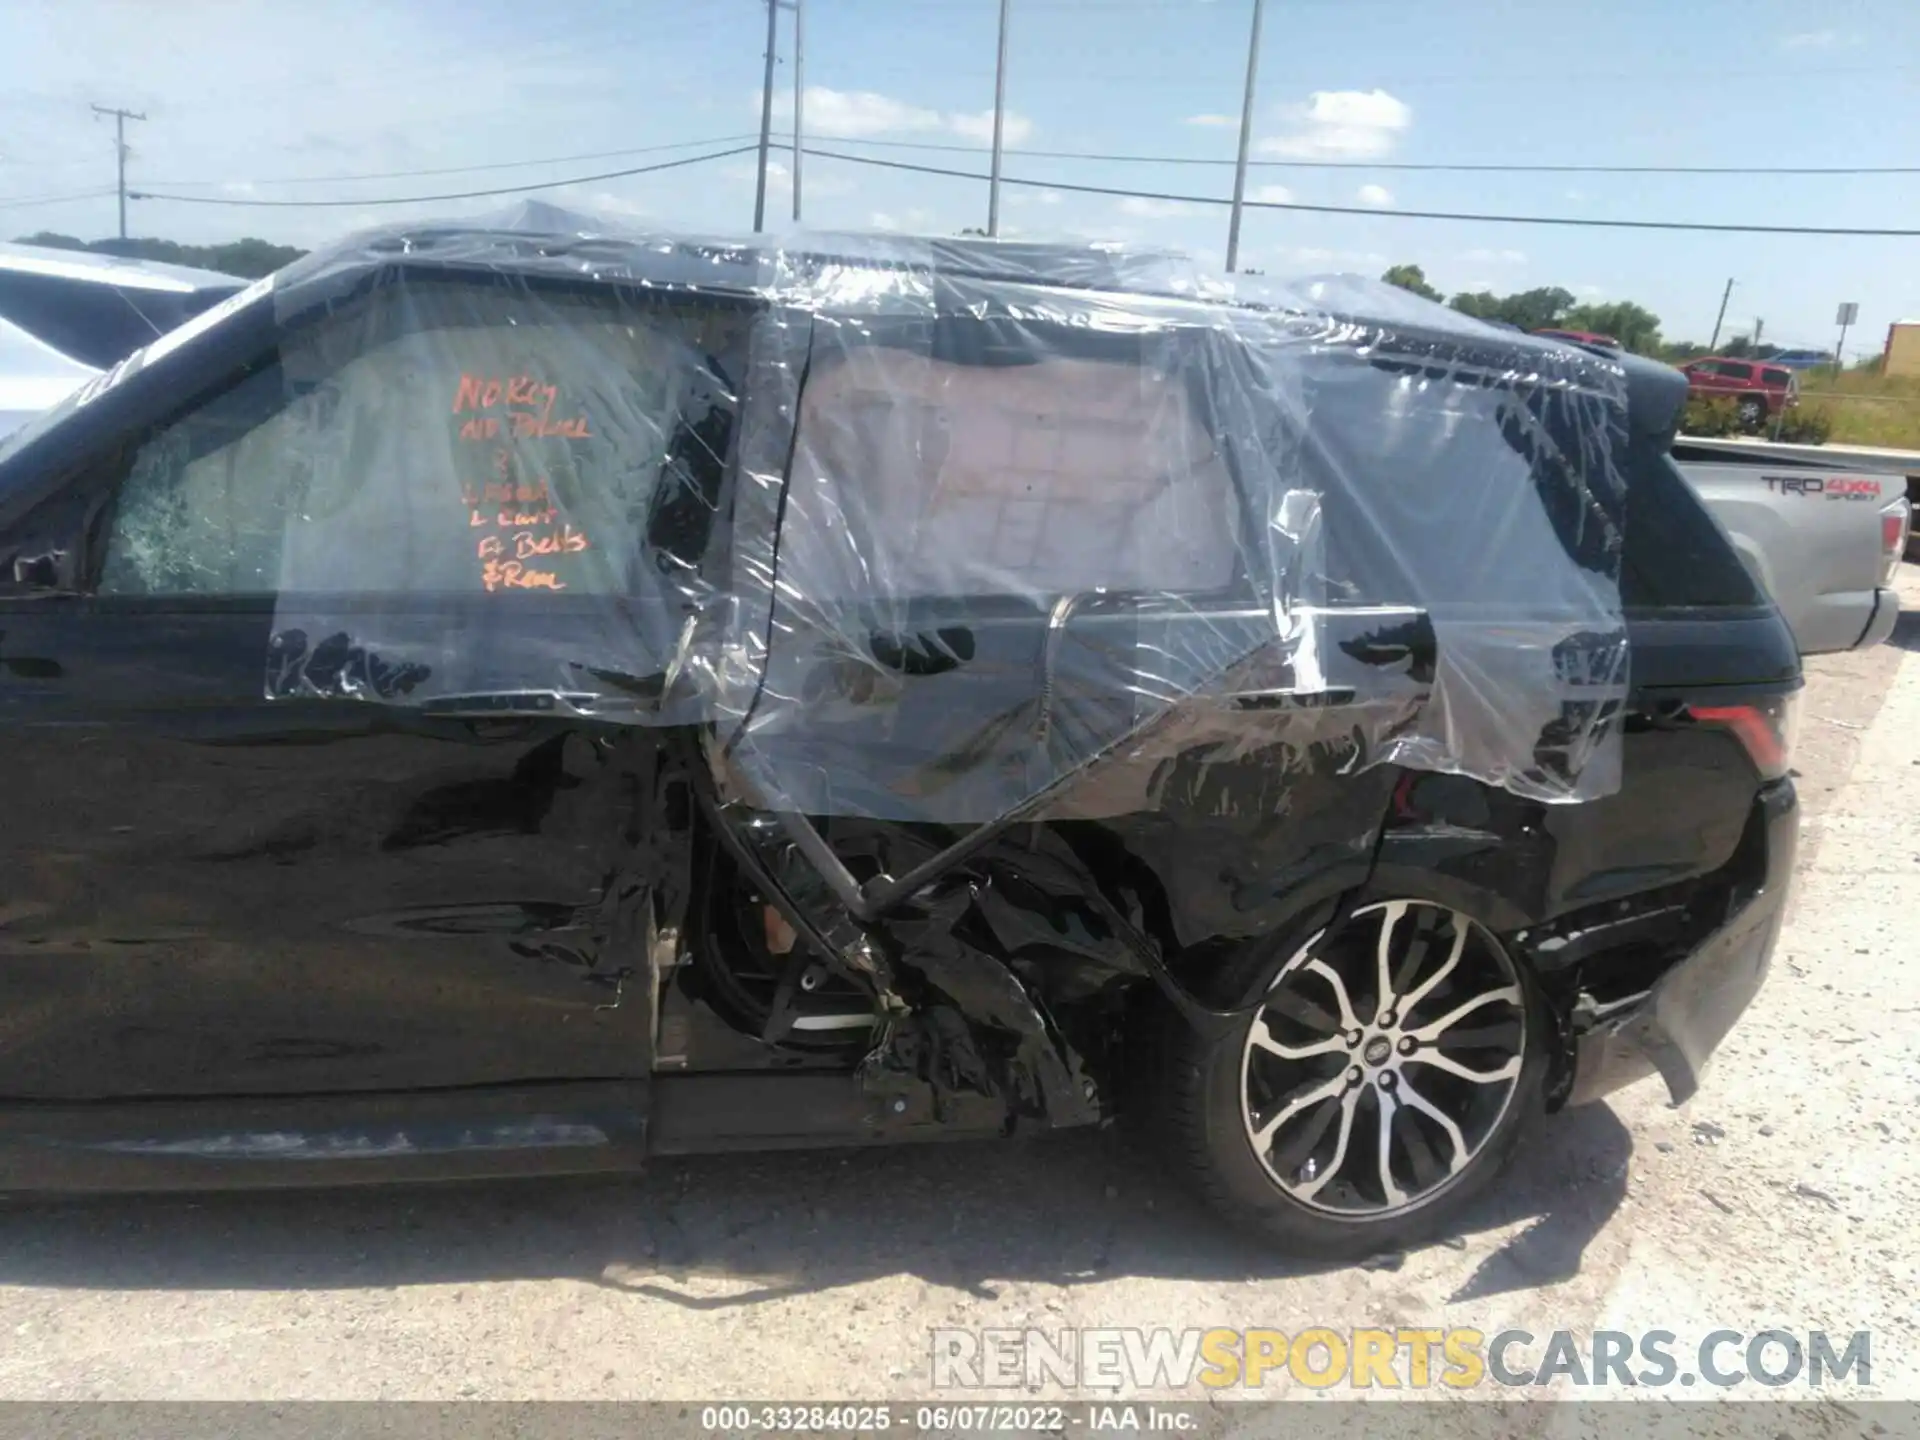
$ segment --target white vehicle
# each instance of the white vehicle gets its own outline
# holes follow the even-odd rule
[[[1671,448],[1676,463],[1730,537],[1745,565],[1773,596],[1804,656],[1872,646],[1886,639],[1899,615],[1899,602],[1892,585],[1905,548],[1910,521],[1907,478],[1900,470],[1869,468],[1866,458],[1796,447],[1679,439]]]
[[[12,431],[31,416],[55,404],[90,377],[245,287],[246,281],[218,272],[87,252],[17,244],[0,244],[0,435]]]

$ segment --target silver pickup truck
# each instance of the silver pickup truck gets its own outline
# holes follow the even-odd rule
[[[1774,598],[1805,656],[1880,644],[1890,633],[1900,610],[1892,582],[1906,546],[1910,521],[1907,462],[1920,472],[1920,457],[1880,456],[1750,442],[1681,439],[1671,447],[1676,464],[1729,535],[1744,562]]]

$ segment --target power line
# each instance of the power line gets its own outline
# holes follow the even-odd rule
[[[0,198],[0,209],[11,208],[21,208],[102,198],[116,194],[114,189],[108,188],[58,195],[18,198]]]
[[[487,163],[472,165],[344,175],[289,177],[243,182],[256,185],[293,185],[339,183],[471,173],[588,161],[740,143],[756,137],[743,133],[733,135],[646,146],[542,158]],[[184,186],[215,185],[234,182],[206,180],[163,180],[148,182],[159,186]]]
[[[1920,237],[1920,229],[1902,228],[1798,226],[1613,219],[1450,212],[1249,200],[1246,207],[1281,211],[1364,215],[1381,218],[1401,218],[1612,229],[1880,237]],[[1155,200],[1173,203],[1215,206],[1232,204],[1222,197],[1134,190],[1055,181],[1025,179],[1002,175],[1003,184],[1069,192]],[[810,145],[808,154],[852,163],[983,182],[990,178],[980,173],[824,150]]]
[[[141,191],[130,193],[130,198],[196,204],[251,207],[289,208],[377,206],[425,203],[486,197],[586,184],[673,169],[741,155],[757,149],[753,144],[711,153],[591,175],[488,189],[430,195],[352,199],[286,200],[168,194]]]
[[[1248,165],[1291,169],[1469,173],[1759,175],[1832,175],[1836,176],[1920,174],[1920,166],[1736,166],[1630,165],[1361,161],[1249,159]],[[1234,166],[1235,159],[1032,149],[1021,148],[1017,153],[1023,157],[1124,163],[1199,166]],[[892,141],[837,136],[835,143],[870,147],[984,155],[983,147],[937,142]]]

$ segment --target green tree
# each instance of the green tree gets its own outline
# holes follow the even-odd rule
[[[1500,321],[1528,330],[1561,326],[1574,304],[1574,295],[1561,287],[1541,287],[1505,296],[1496,296],[1488,291],[1456,294],[1450,303],[1453,309],[1480,319]]]
[[[1443,295],[1428,282],[1421,266],[1414,264],[1398,264],[1388,268],[1381,277],[1386,283],[1396,286],[1428,300],[1438,302],[1443,301]]]
[[[20,238],[22,243],[46,247],[85,251],[214,270],[251,280],[269,274],[305,254],[303,250],[250,237],[214,245],[192,245],[156,238],[110,238],[89,242],[55,232],[41,232]]]
[[[1630,300],[1576,305],[1566,312],[1564,322],[1567,327],[1612,336],[1627,350],[1636,354],[1657,355],[1661,353],[1659,316]]]

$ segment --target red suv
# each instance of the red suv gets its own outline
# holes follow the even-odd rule
[[[1688,376],[1690,398],[1730,398],[1736,401],[1738,419],[1744,428],[1758,428],[1768,416],[1798,403],[1797,377],[1790,368],[1764,362],[1721,357],[1702,357],[1678,367]]]

